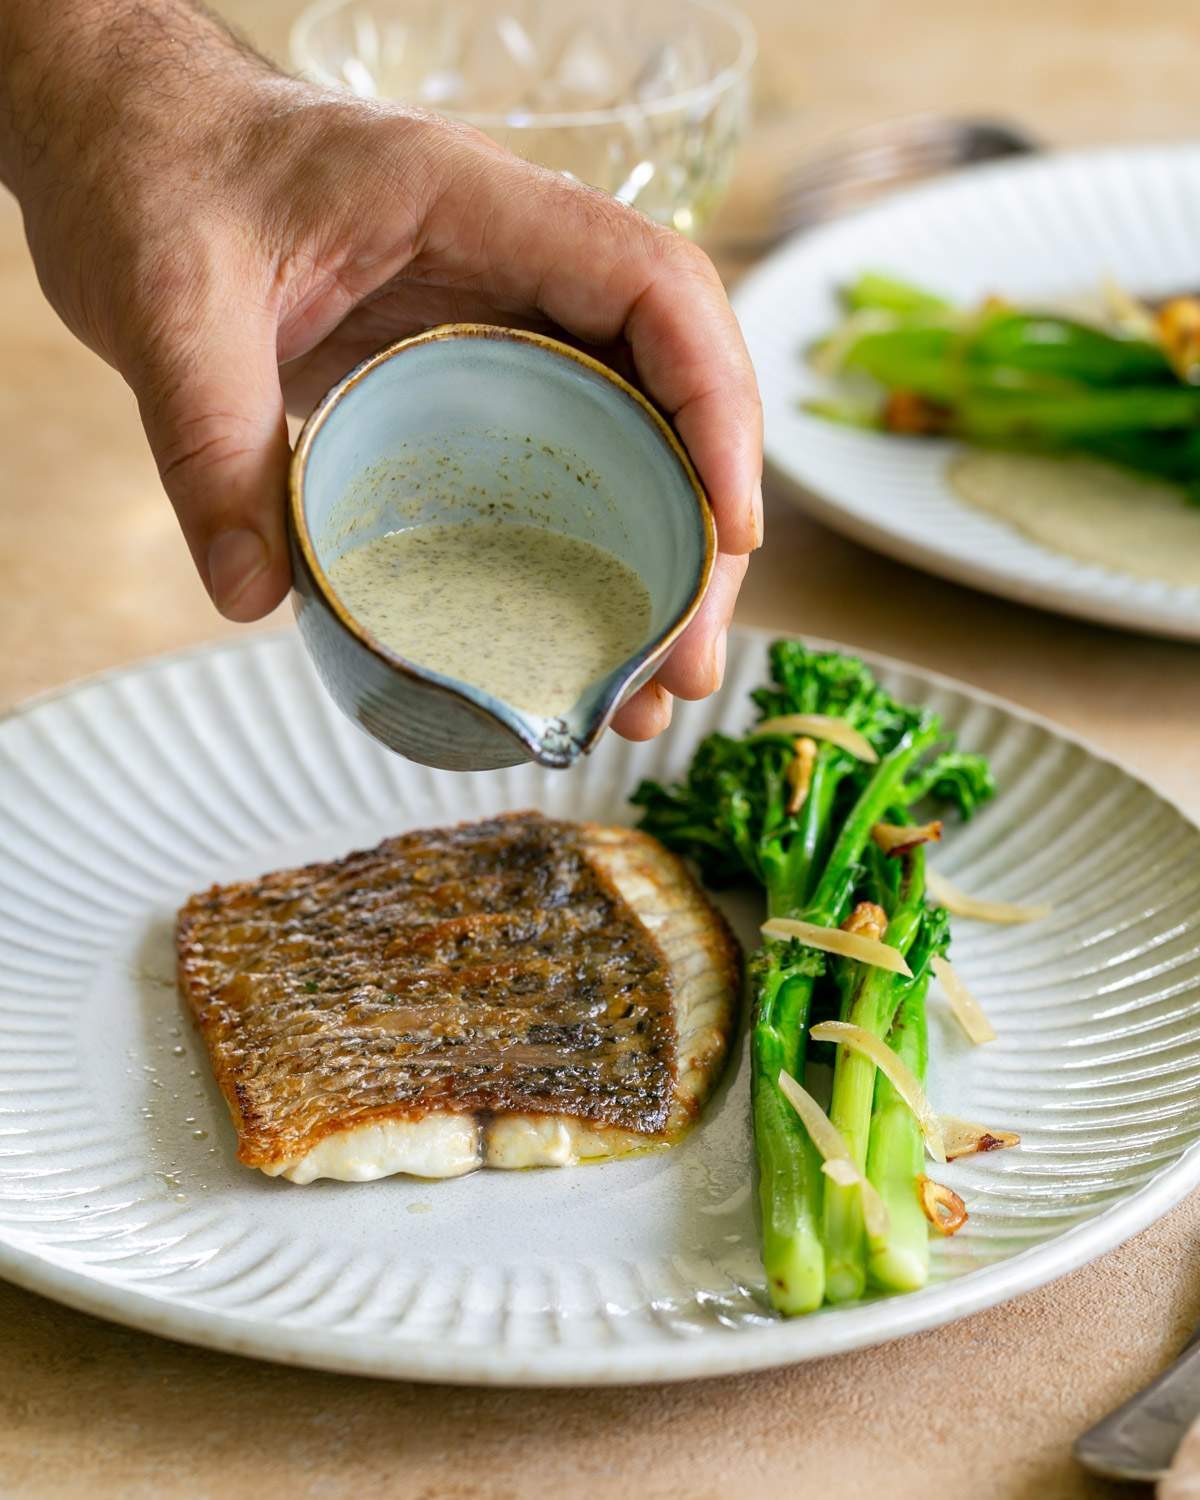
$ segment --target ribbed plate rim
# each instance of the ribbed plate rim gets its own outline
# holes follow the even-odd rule
[[[530,1356],[494,1348],[456,1348],[433,1340],[403,1339],[298,1327],[213,1309],[192,1299],[112,1284],[64,1265],[30,1236],[0,1228],[0,1278],[84,1312],[180,1342],[285,1364],[365,1376],[482,1386],[611,1386],[689,1380],[768,1369],[865,1348],[935,1328],[1040,1287],[1106,1253],[1160,1218],[1200,1184],[1199,1140],[1117,1202],[1041,1244],[913,1296],[900,1296],[726,1337],[717,1335],[650,1347],[541,1349]],[[875,667],[908,674],[1048,732],[1142,787],[1198,834],[1200,823],[1148,778],[1048,717],[952,676],[869,649],[805,634],[810,644],[854,653]],[[272,642],[299,642],[294,630],[282,629],[185,648],[99,672],[26,699],[0,715],[0,726],[86,688],[166,670],[177,664],[221,654],[235,654]],[[734,626],[749,647],[766,645],[786,632]]]

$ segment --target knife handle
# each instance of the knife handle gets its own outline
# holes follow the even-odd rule
[[[1179,1356],[1160,1376],[1080,1437],[1073,1446],[1076,1459],[1092,1471],[1113,1479],[1154,1482],[1167,1473],[1184,1434],[1200,1413],[1200,1327]]]

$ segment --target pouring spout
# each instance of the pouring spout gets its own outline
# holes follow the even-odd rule
[[[536,762],[552,768],[567,768],[582,756],[590,753],[604,733],[617,709],[653,672],[655,653],[644,653],[594,685],[568,715],[535,721],[511,710],[523,729],[522,737]]]
[[[533,757],[537,764],[556,769],[565,769],[572,765],[586,749],[585,741],[561,718],[547,722],[536,740],[531,741]]]

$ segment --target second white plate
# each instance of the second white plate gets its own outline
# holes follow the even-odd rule
[[[918,442],[838,426],[801,411],[801,402],[828,389],[805,362],[804,350],[838,320],[836,288],[868,268],[893,272],[961,302],[995,292],[1015,299],[1064,297],[1094,290],[1107,275],[1138,294],[1164,295],[1196,286],[1200,229],[1200,147],[1182,146],[1093,151],[1024,159],[980,167],[913,190],[788,242],[742,283],[734,300],[755,364],[764,401],[767,458],[777,471],[804,490],[802,505],[826,524],[899,560],[1028,604],[1149,633],[1200,640],[1200,590],[1113,571],[1053,551],[958,499],[943,477],[951,445],[930,440]]]
[[[135,668],[37,703],[0,723],[0,1274],[77,1307],[163,1334],[242,1353],[358,1373],[479,1383],[594,1383],[663,1380],[758,1368],[856,1348],[948,1321],[1069,1271],[1155,1219],[1200,1180],[1200,831],[1133,776],[1005,704],[915,669],[885,663],[884,678],[899,696],[932,706],[967,745],[991,756],[1001,793],[970,825],[951,830],[936,864],[964,886],[1001,898],[1054,902],[1054,915],[1025,929],[957,922],[953,955],[996,1023],[1000,1040],[972,1050],[940,1007],[933,1018],[931,1095],[941,1109],[1022,1132],[1021,1148],[946,1169],[972,1212],[966,1231],[935,1246],[933,1282],[922,1292],[781,1322],[766,1303],[755,1226],[747,1069],[737,1057],[697,1130],[668,1154],[569,1170],[480,1173],[457,1181],[289,1184],[240,1167],[226,1111],[174,987],[172,925],[177,904],[202,886],[371,845],[392,832],[530,806],[564,817],[625,820],[638,778],[677,776],[706,731],[740,732],[750,720],[746,692],[764,679],[767,635],[740,630],[730,640],[727,687],[715,700],[681,706],[669,734],[642,746],[609,738],[570,774],[522,768],[470,776],[431,771],[390,755],[339,715],[317,684],[295,637],[260,638]],[[752,897],[731,912],[752,943],[759,905]]]

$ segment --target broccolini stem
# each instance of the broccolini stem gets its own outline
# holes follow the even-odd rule
[[[916,1117],[885,1075],[879,1074],[876,1081],[867,1165],[868,1175],[888,1210],[888,1231],[879,1241],[868,1237],[868,1268],[871,1281],[885,1290],[905,1291],[918,1289],[926,1283],[929,1266],[929,1228],[917,1193],[917,1180],[924,1164],[924,1141]],[[924,1081],[927,1065],[926,995],[929,983],[928,968],[906,985],[889,1039],[889,1045],[920,1080]]]
[[[813,981],[809,975],[774,976],[766,979],[752,1041],[752,1109],[758,1166],[764,1265],[771,1302],[780,1311],[791,1316],[820,1307],[824,1293],[824,1254],[820,1238],[821,1187],[823,1181],[819,1154],[798,1116],[779,1091],[777,1081],[781,1068],[802,1080],[808,1013]]]
[[[866,1248],[860,1189],[830,1183],[825,1190],[823,1214],[827,1293],[830,1301],[847,1301],[861,1296],[866,1286]],[[858,1166],[866,1170],[876,1075],[875,1065],[861,1054],[842,1047],[836,1059],[829,1119],[843,1135]],[[881,969],[858,966],[863,972],[850,991],[842,1018],[884,1039],[888,1035],[905,987],[904,979]],[[890,916],[884,941],[906,955],[917,935],[924,915],[924,848],[918,845],[905,856],[905,873],[894,912]]]
[[[845,914],[853,879],[874,825],[883,819],[890,805],[895,801],[907,772],[914,762],[938,737],[939,724],[931,717],[903,735],[888,755],[881,760],[846,819],[803,912],[803,919],[823,925],[837,925]]]

